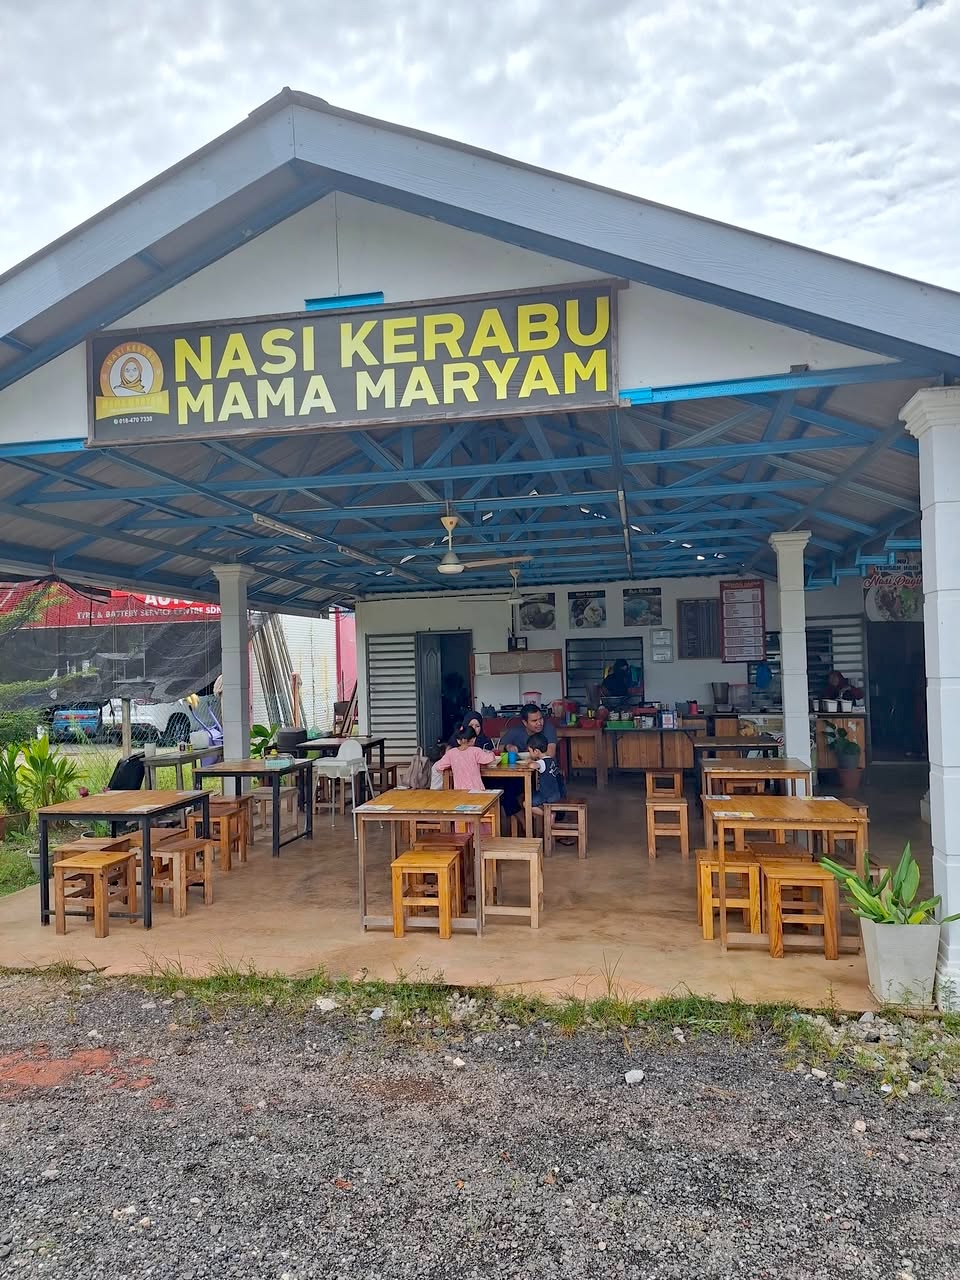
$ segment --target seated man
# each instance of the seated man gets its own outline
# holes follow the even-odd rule
[[[507,728],[501,739],[501,749],[512,749],[519,752],[528,750],[528,739],[535,734],[543,734],[547,742],[546,756],[554,760],[557,755],[557,731],[551,722],[545,722],[541,707],[531,703],[523,706],[520,713],[521,723]]]

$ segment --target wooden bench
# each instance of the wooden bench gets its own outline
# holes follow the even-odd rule
[[[391,862],[393,929],[395,938],[404,938],[407,910],[432,907],[437,909],[440,939],[450,939],[452,935],[452,916],[459,913],[462,892],[459,876],[460,855],[455,851],[408,850],[402,853]],[[435,881],[435,890],[430,881]]]
[[[57,934],[66,934],[66,902],[83,909],[82,915],[93,914],[95,938],[106,938],[109,934],[109,907],[111,902],[122,902],[126,908],[123,914],[131,918],[135,916],[137,908],[137,855],[129,851],[91,851],[59,859],[54,866],[55,930]],[[73,891],[67,895],[68,884]]]
[[[555,840],[561,837],[572,837],[576,839],[578,858],[583,859],[587,858],[587,802],[583,799],[568,798],[562,801],[551,802],[543,804],[543,839],[545,856],[552,856]],[[558,816],[565,812],[574,816],[562,819]]]
[[[689,856],[688,802],[684,799],[647,799],[646,804],[648,858],[652,860],[657,859],[657,841],[660,836],[679,839],[681,856],[685,861]],[[672,816],[675,820],[671,822],[662,819],[660,815]]]
[[[531,929],[538,929],[543,905],[543,840],[530,838],[494,837],[483,839],[481,844],[485,917],[513,917],[528,918]],[[527,863],[529,879],[529,906],[509,906],[502,903],[502,887],[501,864],[510,861]]]
[[[63,844],[49,850],[51,865],[64,858],[91,852],[128,852],[131,848],[131,838],[126,836],[113,838],[90,836],[83,836],[74,838]]]
[[[398,782],[398,772],[402,765],[397,762],[387,762],[383,765],[375,764],[369,764],[367,770],[372,782],[375,778],[375,785],[378,793],[397,788]]]

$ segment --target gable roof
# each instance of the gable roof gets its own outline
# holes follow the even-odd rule
[[[667,207],[443,138],[331,106],[322,99],[286,88],[230,130],[0,276],[0,388],[38,366],[331,191],[344,191],[559,258],[852,345],[960,375],[960,294]]]

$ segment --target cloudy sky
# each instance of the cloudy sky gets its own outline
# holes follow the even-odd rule
[[[960,87],[955,58],[960,42],[960,0],[484,0],[220,0],[0,0],[0,270],[5,269],[230,126],[285,85],[317,94],[338,105],[445,135],[700,213],[960,289],[960,157]]]

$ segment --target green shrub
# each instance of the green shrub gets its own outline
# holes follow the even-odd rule
[[[35,737],[36,727],[38,720],[38,712],[27,710],[5,710],[0,712],[0,746],[18,744]]]

